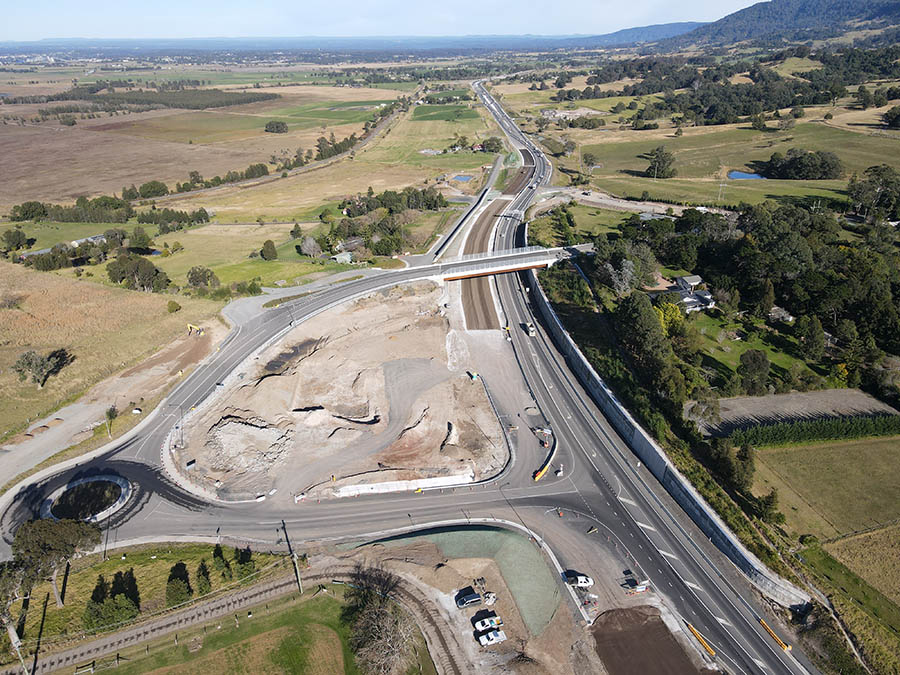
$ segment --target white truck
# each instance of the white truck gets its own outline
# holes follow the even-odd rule
[[[479,643],[484,647],[502,643],[507,639],[505,632],[501,630],[493,630],[478,637]]]

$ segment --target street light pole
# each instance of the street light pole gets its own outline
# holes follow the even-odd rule
[[[302,580],[301,578],[297,561],[298,555],[293,551],[288,534],[285,521],[282,518],[282,527],[290,556],[292,561],[295,574],[295,578],[297,582],[300,594],[303,594]]]

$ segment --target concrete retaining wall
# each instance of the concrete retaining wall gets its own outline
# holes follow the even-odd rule
[[[580,381],[607,419],[631,449],[705,534],[750,580],[765,595],[784,606],[803,604],[809,601],[809,595],[789,582],[774,574],[753,554],[742,545],[728,527],[689,482],[670,461],[663,450],[635,420],[590,364],[563,326],[539,284],[536,272],[532,269],[529,274],[534,303],[556,345],[566,357],[569,368],[577,375]]]

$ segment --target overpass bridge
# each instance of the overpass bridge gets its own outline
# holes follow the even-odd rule
[[[436,270],[437,274],[429,274],[430,277],[439,277],[445,281],[479,277],[525,270],[550,267],[557,262],[585,253],[590,253],[593,249],[589,243],[575,246],[550,248],[534,246],[469,254],[445,260],[438,264],[426,266],[420,269]]]

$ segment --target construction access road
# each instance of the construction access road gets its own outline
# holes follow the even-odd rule
[[[281,524],[285,523],[294,543],[370,540],[386,534],[473,523],[490,523],[527,532],[544,547],[549,563],[559,571],[570,567],[596,577],[623,572],[597,566],[597,559],[614,559],[649,580],[651,587],[684,624],[690,623],[711,645],[719,668],[738,673],[801,673],[813,670],[799,650],[784,653],[760,625],[759,618],[766,618],[780,633],[784,630],[727,560],[719,554],[639,463],[570,371],[563,357],[539,325],[536,337],[512,330],[506,376],[523,379],[536,407],[548,421],[557,443],[556,463],[563,463],[566,471],[535,482],[531,474],[545,461],[544,450],[533,445],[522,446],[501,474],[476,486],[366,496],[353,499],[295,503],[291,496],[279,494],[245,502],[223,502],[185,488],[182,477],[163,462],[183,415],[216,393],[218,383],[239,370],[244,361],[292,326],[338,304],[385,287],[472,268],[471,261],[387,272],[331,287],[262,312],[237,325],[216,352],[179,385],[155,413],[129,434],[90,456],[35,474],[0,498],[4,558],[17,526],[38,512],[44,497],[74,477],[97,471],[119,474],[133,483],[135,496],[107,525],[109,544],[182,540],[213,541],[223,536],[249,543],[258,548],[285,549]],[[512,248],[521,238],[520,218],[538,186],[548,183],[551,171],[549,163],[477,81],[475,91],[516,146],[531,151],[536,167],[527,184],[509,203],[498,221],[493,242],[495,249]],[[507,324],[538,322],[532,311],[529,291],[516,274],[499,275],[496,287],[503,322]],[[560,590],[577,618],[583,611],[570,588],[560,578]],[[523,252],[515,260],[532,263],[540,254]],[[501,417],[517,414],[516,410],[500,410]]]

